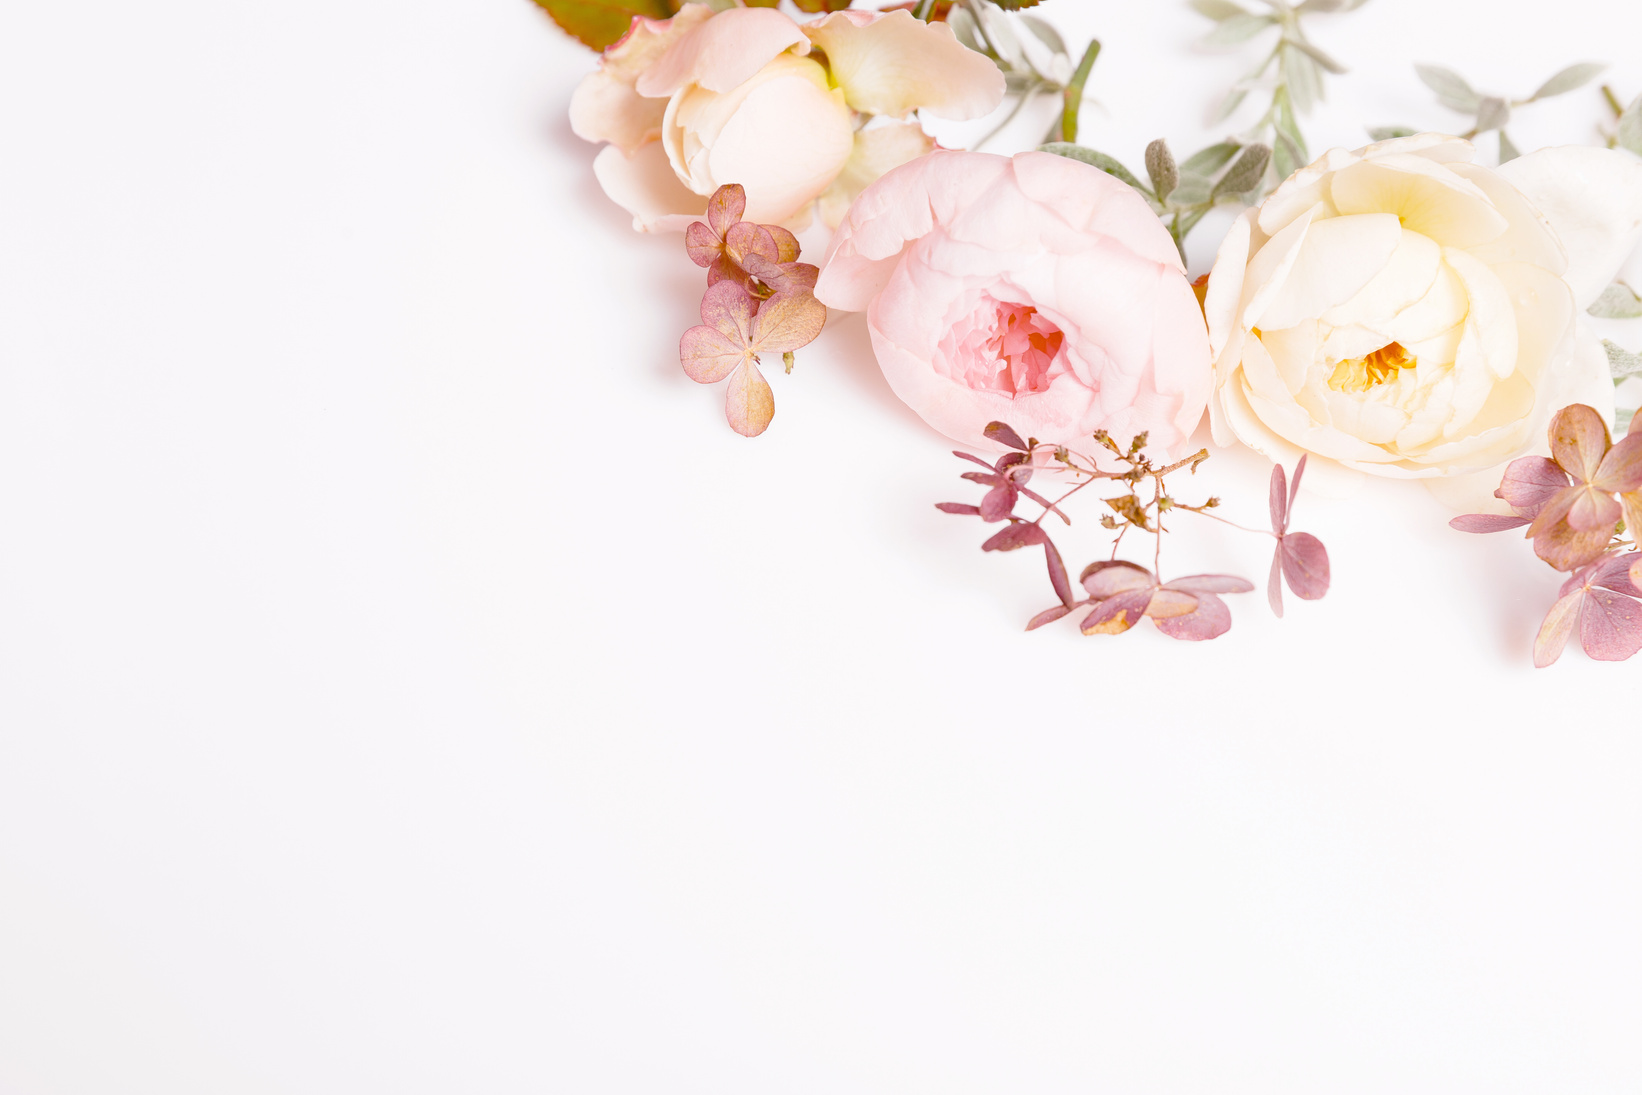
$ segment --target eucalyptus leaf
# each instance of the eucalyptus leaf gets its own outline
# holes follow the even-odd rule
[[[1618,381],[1642,375],[1642,355],[1628,351],[1609,340],[1603,340],[1603,345],[1609,360],[1611,376]]]
[[[1165,140],[1160,138],[1151,142],[1145,150],[1145,164],[1155,197],[1160,201],[1167,201],[1170,193],[1174,191],[1179,181],[1179,170],[1174,158]]]
[[[1617,146],[1642,156],[1642,95],[1639,95],[1622,114],[1618,122],[1616,140]]]
[[[1055,54],[1062,55],[1068,54],[1068,48],[1063,38],[1056,29],[1038,17],[1024,14],[1019,17],[1019,22]]]
[[[1253,190],[1260,185],[1272,156],[1272,149],[1262,144],[1252,144],[1244,147],[1212,189],[1211,196],[1217,198],[1223,196],[1243,194]]]
[[[1272,155],[1272,160],[1279,178],[1286,179],[1302,166],[1304,166],[1304,156],[1287,133],[1277,130]]]
[[[1499,150],[1498,163],[1503,164],[1518,158],[1521,154],[1504,129],[1500,129],[1498,134],[1499,142]]]
[[[1529,101],[1534,101],[1567,93],[1587,84],[1607,68],[1605,64],[1586,62],[1569,66],[1549,78],[1531,97]]]
[[[1067,142],[1051,142],[1040,147],[1039,150],[1079,161],[1098,168],[1134,189],[1143,196],[1156,211],[1161,212],[1162,207],[1150,190],[1131,172],[1113,157],[1093,149]]]
[[[1348,71],[1345,67],[1321,50],[1306,41],[1297,39],[1289,41],[1289,44],[1305,53],[1324,70],[1335,75],[1343,74]]]
[[[1245,13],[1225,19],[1213,30],[1202,39],[1203,44],[1209,46],[1227,46],[1239,44],[1248,40],[1276,23],[1272,16]]]
[[[1228,141],[1209,146],[1195,153],[1179,164],[1181,175],[1193,174],[1204,176],[1212,176],[1232,158],[1243,145]]]
[[[1352,11],[1364,4],[1367,0],[1306,0],[1295,9],[1300,13],[1340,13]]]
[[[1309,57],[1292,48],[1292,43],[1285,42],[1281,52],[1280,65],[1281,79],[1288,89],[1290,99],[1296,110],[1307,114],[1315,104],[1316,81],[1314,77],[1314,67]]]
[[[1376,142],[1412,136],[1420,131],[1406,126],[1387,126],[1385,127],[1374,127],[1367,130],[1369,136]]]
[[[1435,93],[1443,104],[1463,113],[1475,113],[1480,105],[1481,97],[1461,75],[1443,66],[1417,63],[1414,67],[1418,77]]]
[[[966,9],[955,6],[948,15],[947,23],[960,43],[970,49],[984,54],[989,52],[980,41],[977,25],[974,19]]]
[[[1642,318],[1642,298],[1624,282],[1615,282],[1608,287],[1588,309],[1589,314],[1598,318],[1619,319]]]
[[[1280,90],[1274,104],[1276,108],[1273,124],[1276,131],[1286,136],[1293,146],[1293,150],[1297,160],[1296,167],[1305,166],[1309,160],[1309,151],[1294,114]]]
[[[1248,14],[1247,10],[1231,0],[1190,0],[1190,6],[1201,15],[1218,22],[1239,15]]]
[[[1188,208],[1213,203],[1212,184],[1208,178],[1194,174],[1182,173],[1170,197],[1170,204],[1178,208]]]
[[[1234,88],[1225,95],[1216,111],[1213,121],[1217,123],[1226,119],[1237,110],[1248,94],[1248,88]]]
[[[1482,99],[1477,109],[1476,127],[1479,132],[1486,132],[1503,128],[1510,121],[1511,113],[1510,105],[1503,98],[1490,96]]]

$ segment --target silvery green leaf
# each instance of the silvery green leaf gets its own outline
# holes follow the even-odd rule
[[[1166,201],[1179,182],[1179,173],[1177,164],[1165,140],[1160,138],[1151,142],[1145,150],[1145,166],[1152,185],[1153,193],[1159,201]]]
[[[1626,284],[1622,282],[1614,282],[1602,294],[1588,309],[1589,314],[1598,318],[1619,319],[1642,318],[1642,298]]]
[[[1297,167],[1304,166],[1309,160],[1309,152],[1293,111],[1285,99],[1280,96],[1274,104],[1276,108],[1273,124],[1276,131],[1286,136],[1293,146],[1293,150],[1297,158]]]
[[[1642,376],[1642,355],[1628,351],[1609,340],[1603,340],[1603,345],[1609,360],[1611,375],[1617,382],[1635,376]]]
[[[1190,0],[1190,6],[1200,14],[1217,22],[1240,15],[1248,14],[1247,10],[1239,5],[1228,0]]]
[[[1479,132],[1486,132],[1503,128],[1509,122],[1511,115],[1510,105],[1502,98],[1490,96],[1482,98],[1477,109],[1476,128]]]
[[[1297,112],[1309,113],[1320,97],[1321,87],[1321,76],[1314,61],[1307,55],[1297,50],[1290,43],[1285,45],[1282,56],[1282,72],[1288,88],[1290,100]]]
[[[1233,88],[1223,99],[1216,111],[1213,121],[1217,123],[1226,119],[1241,105],[1248,93],[1248,88]]]
[[[1039,150],[1079,161],[1098,168],[1134,189],[1143,196],[1156,212],[1161,212],[1162,206],[1148,188],[1116,159],[1104,153],[1079,145],[1063,142],[1053,142],[1040,146]]]
[[[1415,64],[1415,71],[1419,78],[1437,94],[1439,101],[1453,109],[1463,113],[1473,113],[1479,108],[1481,97],[1465,79],[1452,70],[1441,66],[1425,64]]]
[[[1361,6],[1367,0],[1306,0],[1295,9],[1301,13],[1340,13],[1352,11]]]
[[[1412,128],[1403,126],[1371,127],[1367,131],[1372,140],[1376,142],[1406,137],[1415,135],[1418,131]]]
[[[1252,144],[1244,147],[1212,189],[1211,196],[1216,198],[1247,193],[1260,185],[1272,156],[1272,149],[1262,144]]]
[[[1618,122],[1616,137],[1616,144],[1620,147],[1642,156],[1642,95],[1639,95],[1622,114]]]
[[[1210,46],[1226,46],[1238,44],[1248,40],[1269,27],[1274,26],[1273,16],[1244,13],[1226,19],[1202,39],[1203,44]]]
[[[1290,45],[1306,53],[1316,64],[1329,73],[1337,75],[1346,73],[1347,69],[1327,54],[1304,40],[1291,40]]]
[[[1552,76],[1531,96],[1530,102],[1567,93],[1585,85],[1607,68],[1605,64],[1587,62],[1569,66]]]
[[[947,23],[960,43],[974,51],[984,53],[988,52],[980,42],[975,21],[966,8],[956,7],[949,12]]]
[[[1018,21],[1055,54],[1064,55],[1068,52],[1065,41],[1056,29],[1041,19],[1031,15],[1021,14]]]
[[[1235,142],[1228,141],[1216,144],[1203,149],[1189,157],[1179,165],[1181,175],[1194,174],[1207,177],[1213,175],[1233,157],[1242,146]]]
[[[1616,412],[1615,434],[1627,433],[1636,411],[1632,410],[1621,410]]]
[[[1023,68],[1025,61],[1019,41],[1001,11],[990,3],[983,3],[976,0],[965,0],[964,6],[976,20],[983,41],[990,43],[1001,62],[1011,69]]]
[[[1499,163],[1504,164],[1519,157],[1521,153],[1510,139],[1504,129],[1499,129]]]
[[[1272,155],[1277,175],[1284,180],[1305,164],[1304,154],[1295,145],[1291,137],[1280,129],[1276,133],[1276,137]]]
[[[1209,204],[1213,201],[1211,181],[1201,175],[1182,173],[1170,197],[1171,204],[1180,209]]]

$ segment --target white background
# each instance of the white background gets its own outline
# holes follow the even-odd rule
[[[1020,629],[1051,598],[1038,555],[982,556],[980,523],[937,514],[932,502],[975,498],[944,442],[895,401],[876,370],[860,318],[840,318],[776,385],[775,425],[755,442],[728,432],[717,391],[690,384],[674,356],[702,285],[676,238],[638,238],[598,190],[564,109],[592,59],[523,0],[289,0],[273,3],[83,1],[0,5],[0,1093],[508,1093],[1633,1092],[1642,1086],[1642,750],[1637,663],[1531,669],[1529,643],[1559,581],[1516,537],[1464,538],[1419,487],[1374,483],[1349,500],[1302,497],[1296,522],[1330,547],[1335,587],[1276,622],[1259,593],[1233,598],[1234,630],[1211,644]],[[1488,89],[1523,94],[1569,61],[1609,59],[1620,94],[1642,92],[1635,4],[1374,0],[1357,14],[1317,20],[1317,39],[1352,67],[1308,126],[1315,147],[1363,142],[1361,124],[1457,125],[1412,77],[1413,59],[1451,63]],[[1040,10],[1074,38],[1103,37],[1084,138],[1130,162],[1160,133],[1185,154],[1219,133],[1204,116],[1253,56],[1194,52],[1205,22],[1172,0],[1049,0]],[[1165,566],[1265,576],[1271,541],[1183,519]],[[1595,141],[1601,101],[1589,90],[1522,113],[1518,145]],[[1225,453],[1201,473],[1235,520],[1264,521],[1264,461]],[[1061,541],[1074,567],[1102,550],[1092,513]],[[1194,241],[1194,273],[1205,268],[1223,221]]]

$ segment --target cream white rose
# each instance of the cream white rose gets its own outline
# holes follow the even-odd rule
[[[1601,148],[1544,149],[1495,169],[1472,163],[1473,147],[1463,140],[1428,134],[1374,144],[1353,153],[1335,149],[1297,173],[1237,221],[1219,251],[1204,301],[1216,371],[1211,423],[1216,443],[1241,442],[1284,464],[1309,452],[1313,468],[1342,467],[1387,477],[1440,478],[1493,469],[1542,441],[1552,413],[1579,401],[1612,412],[1613,390],[1601,346],[1579,318],[1612,277],[1642,231],[1642,161]]]

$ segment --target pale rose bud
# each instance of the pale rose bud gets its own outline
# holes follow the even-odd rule
[[[843,11],[803,24],[772,8],[732,8],[714,15],[704,4],[687,4],[670,20],[636,19],[629,35],[606,52],[598,71],[586,77],[571,101],[572,130],[587,140],[611,142],[595,160],[595,173],[609,196],[633,213],[639,230],[681,230],[704,213],[706,198],[723,184],[740,183],[746,190],[749,220],[802,226],[818,198],[827,224],[835,224],[857,192],[885,171],[932,149],[933,141],[907,116],[918,110],[958,120],[982,116],[996,107],[1004,92],[1003,76],[991,61],[959,44],[944,24],[926,24],[905,12]]]
[[[1216,363],[1216,392],[1209,409],[1217,443],[1241,442],[1284,464],[1307,452],[1317,475],[1345,468],[1386,477],[1453,479],[1442,490],[1458,503],[1465,482],[1498,484],[1496,468],[1543,441],[1551,414],[1570,403],[1586,403],[1611,416],[1613,393],[1604,353],[1580,317],[1607,284],[1642,231],[1642,162],[1601,148],[1544,149],[1495,169],[1471,162],[1474,148],[1464,140],[1426,134],[1378,143],[1355,152],[1333,150],[1280,185],[1261,205],[1240,217],[1222,245],[1208,284],[1205,306]]]
[[[982,434],[989,421],[1006,421],[1025,437],[1087,449],[1093,431],[1104,429],[1124,442],[1144,431],[1157,451],[1178,452],[1202,417],[1211,382],[1208,340],[1198,303],[1168,232],[1137,193],[1095,167],[1034,151],[1009,158],[981,153],[938,151],[889,172],[861,194],[835,238],[814,293],[830,307],[865,312],[874,350],[891,389],[936,430],[971,447],[998,449]]]

